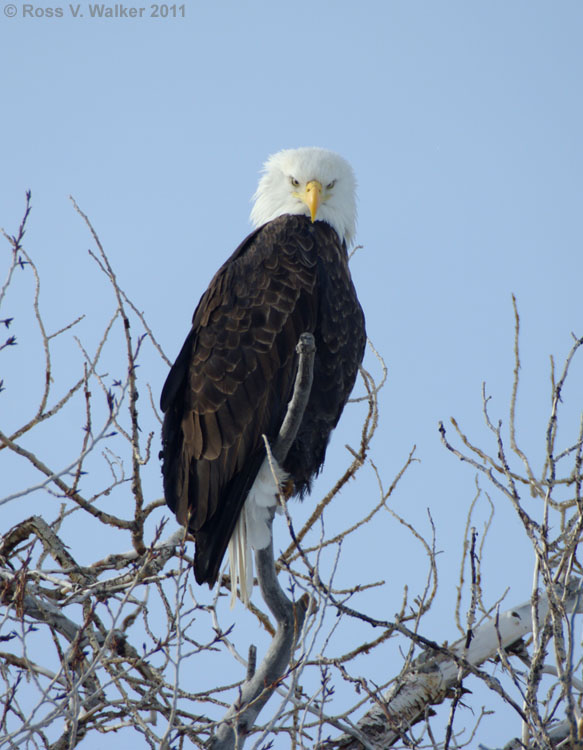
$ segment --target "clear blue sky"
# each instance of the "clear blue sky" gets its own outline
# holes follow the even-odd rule
[[[525,447],[541,458],[549,395],[549,354],[560,360],[571,347],[571,331],[583,336],[582,282],[583,118],[583,5],[580,1],[498,0],[348,2],[337,0],[295,5],[264,1],[186,3],[184,16],[154,19],[147,4],[142,18],[91,18],[89,3],[82,1],[78,18],[63,4],[63,17],[23,17],[25,4],[15,1],[16,18],[0,0],[1,123],[0,158],[0,225],[14,233],[22,215],[25,189],[32,189],[34,209],[26,245],[37,261],[45,282],[43,302],[55,329],[82,312],[89,314],[81,334],[90,340],[104,303],[86,254],[91,239],[68,199],[71,194],[93,221],[126,290],[145,314],[169,356],[176,354],[187,331],[192,310],[214,272],[249,230],[250,200],[263,159],[283,147],[318,144],[338,151],[353,164],[359,183],[359,251],[351,264],[372,340],[390,367],[374,458],[388,483],[415,443],[420,463],[409,472],[394,500],[395,509],[427,531],[426,507],[436,523],[443,602],[427,636],[443,639],[455,637],[451,615],[466,510],[475,491],[473,471],[457,463],[439,444],[437,421],[455,415],[477,442],[486,439],[481,410],[481,384],[486,380],[494,417],[506,420],[512,377],[513,320],[511,294],[516,294],[522,322],[523,370],[519,424]],[[390,618],[399,606],[403,584],[420,586],[426,565],[396,524],[370,536],[370,559],[352,561],[389,580],[387,599],[371,604],[377,616]],[[493,601],[510,585],[509,606],[529,597],[532,558],[517,560],[509,518],[499,498],[500,510],[487,561]],[[343,460],[352,422],[349,414],[333,443],[321,490]],[[517,729],[492,722],[480,739],[488,745],[508,740]],[[8,387],[34,379],[21,358],[18,373],[5,370]],[[161,388],[165,370],[160,365],[147,376],[154,390]],[[357,502],[364,489],[355,489],[345,502]],[[162,493],[153,478],[149,498]],[[580,412],[581,392],[570,404]],[[45,4],[31,4],[39,15]]]

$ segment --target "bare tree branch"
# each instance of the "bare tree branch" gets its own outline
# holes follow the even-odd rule
[[[242,685],[240,695],[223,719],[211,744],[212,750],[226,750],[243,745],[247,733],[283,676],[289,665],[292,652],[302,628],[309,601],[308,597],[304,597],[297,603],[290,601],[281,588],[277,578],[273,551],[272,516],[270,520],[270,543],[265,548],[256,550],[255,559],[261,594],[277,623],[276,632],[264,659],[253,675],[249,676]],[[273,448],[273,456],[280,464],[284,462],[302,421],[309,398],[312,382],[315,351],[314,336],[309,333],[303,333],[297,346],[298,364],[293,393],[281,428]],[[269,444],[265,441],[269,457]]]
[[[428,705],[441,703],[459,680],[459,669],[464,674],[468,674],[489,659],[496,657],[500,650],[508,649],[532,632],[533,626],[531,600],[500,614],[473,630],[468,644],[468,638],[459,639],[450,648],[450,655],[442,653],[436,655],[424,654],[415,661],[403,680],[399,681],[358,723],[357,727],[374,747],[391,747],[401,736],[403,727],[408,727],[423,719]],[[574,580],[563,598],[565,611],[571,614],[583,614],[583,582]],[[339,738],[323,744],[322,748],[344,748],[354,750],[363,746],[351,736]],[[539,607],[539,616],[544,619],[549,616],[549,602],[547,596],[542,596]],[[519,713],[521,708],[515,706]]]
[[[509,407],[501,410],[508,424],[494,417],[496,400],[483,388],[481,407],[487,440],[475,439],[455,419],[453,439],[441,424],[443,446],[473,472],[476,486],[470,487],[454,618],[463,638],[453,643],[437,644],[426,615],[434,610],[444,573],[439,569],[440,527],[428,510],[428,533],[424,533],[393,503],[405,500],[402,477],[417,466],[417,450],[406,448],[392,479],[386,477],[387,450],[374,444],[387,368],[371,346],[373,371],[362,369],[358,392],[348,407],[362,419],[348,444],[345,465],[297,531],[287,505],[283,507],[290,541],[275,562],[272,547],[256,553],[260,596],[234,621],[227,602],[231,583],[225,575],[212,594],[191,584],[192,549],[183,529],[169,531],[153,442],[161,423],[154,397],[169,363],[144,314],[121,286],[113,265],[86,215],[81,213],[96,249],[90,251],[92,272],[110,288],[110,297],[98,289],[100,318],[91,317],[93,345],[84,340],[77,313],[55,328],[47,325],[43,305],[50,298],[25,237],[31,213],[28,193],[23,219],[1,258],[0,327],[10,329],[0,349],[2,364],[0,423],[1,474],[10,482],[0,500],[3,534],[0,543],[0,748],[69,750],[115,731],[127,744],[159,749],[240,746],[251,737],[257,746],[342,747],[472,748],[487,740],[485,715],[503,709],[518,725],[511,745],[543,750],[579,746],[583,732],[583,652],[580,645],[581,577],[579,542],[583,533],[583,411],[576,390],[568,387],[583,340],[575,336],[565,362],[553,361],[549,412],[538,433],[544,450],[540,469],[531,452],[532,436],[520,431],[521,373],[528,368],[519,351],[521,322],[514,299],[514,367]],[[355,581],[347,557],[370,524],[377,524],[389,540],[400,534],[422,550],[427,572],[414,587],[404,565],[387,588],[376,573]],[[534,560],[530,601],[510,610],[487,562],[493,546],[484,543],[486,533],[497,542],[499,510],[506,505],[515,515],[514,534]],[[21,342],[31,329],[38,344],[38,394],[20,390]],[[290,432],[268,450],[280,463],[302,414],[289,405]],[[367,670],[381,661],[393,666],[377,685]],[[339,509],[339,492],[354,493],[350,517]],[[297,376],[298,395],[309,393],[310,368]],[[488,691],[485,705],[471,693],[477,683]],[[74,355],[62,361],[60,344],[69,341]],[[265,654],[257,667],[252,639]],[[277,574],[290,584],[283,591]],[[138,399],[145,386],[150,398]],[[26,313],[30,325],[19,327]]]

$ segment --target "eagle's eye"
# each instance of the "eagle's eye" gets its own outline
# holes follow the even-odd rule
[[[327,183],[326,189],[331,190],[335,185],[336,184],[336,180],[332,180],[328,185]]]
[[[300,184],[299,181],[292,176],[290,176],[290,182],[293,188],[298,188]]]

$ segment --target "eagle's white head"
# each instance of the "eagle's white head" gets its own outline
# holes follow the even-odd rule
[[[326,222],[334,228],[341,239],[349,246],[354,238],[356,219],[356,182],[352,168],[344,159],[334,152],[319,147],[304,147],[283,150],[269,157],[265,163],[256,193],[253,197],[254,203],[251,213],[251,222],[258,227],[284,214],[308,215],[313,221],[320,220]]]

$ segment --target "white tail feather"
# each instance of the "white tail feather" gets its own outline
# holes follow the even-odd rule
[[[228,546],[231,584],[231,608],[234,607],[238,587],[241,601],[248,606],[253,587],[253,556],[252,549],[263,549],[271,542],[271,529],[270,520],[274,509],[277,505],[278,486],[287,479],[287,475],[272,456],[271,463],[265,458],[246,499]]]

